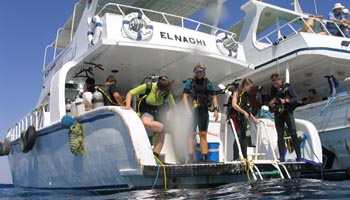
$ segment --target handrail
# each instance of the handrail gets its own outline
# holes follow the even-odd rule
[[[343,32],[338,25],[338,23],[328,20],[324,20],[327,22],[325,23],[330,23],[335,25],[339,32],[341,33],[342,37],[345,37],[346,39],[346,37]]]
[[[43,72],[45,70],[46,66],[46,61],[47,51],[49,47],[52,47],[51,43],[49,46],[48,44],[45,48],[44,54],[43,67]]]
[[[79,5],[79,2],[77,2],[74,6],[73,14],[72,19],[71,32],[70,37],[70,41],[72,41],[74,29],[75,18],[76,10],[77,5]]]
[[[268,37],[275,33],[276,33],[289,25],[296,21],[300,19],[301,20],[310,28],[310,26],[308,26],[305,20],[301,17],[298,17],[296,18],[285,24],[284,24],[277,29],[276,29],[272,31],[271,31],[265,35],[261,37],[261,38],[257,40],[259,42],[263,40],[264,39],[268,40],[272,46],[272,43],[270,39]],[[292,29],[294,33],[298,33],[298,31],[293,28],[294,29]]]
[[[133,9],[138,10],[143,14],[145,13],[143,12],[148,12],[160,15],[165,22],[165,24],[172,25],[176,25],[174,24],[170,24],[169,20],[167,19],[170,17],[180,19],[181,23],[181,25],[177,25],[177,26],[181,26],[183,28],[188,28],[197,31],[202,32],[198,29],[202,26],[208,27],[213,29],[215,30],[212,34],[216,34],[219,32],[224,32],[231,36],[235,35],[234,33],[221,28],[220,28],[204,23],[191,19],[183,17],[177,15],[169,14],[162,12],[146,9],[131,6],[114,3],[106,3],[96,14],[96,15],[100,15],[103,11],[107,9],[107,7],[113,6],[117,7],[117,9],[124,17],[126,14],[123,10],[123,8]],[[51,45],[53,44],[46,46],[44,55],[43,70],[44,71],[47,66],[46,67],[46,63],[47,53],[48,47],[54,47],[54,54],[53,60],[54,58],[55,60],[56,56],[58,38],[60,31],[64,28],[59,28],[56,35],[55,46]],[[72,26],[70,36],[70,41],[72,41],[74,29],[74,17],[75,19],[76,6],[80,3],[76,3],[73,11]],[[190,27],[185,27],[185,21],[191,22],[197,24],[195,29],[194,29]]]
[[[239,159],[242,160],[244,159],[242,152],[242,151],[238,135],[232,119],[230,118],[226,121],[225,126],[226,126],[225,129],[226,133],[225,131],[225,139],[227,136],[227,127],[230,122],[231,126],[231,129],[233,132],[235,139],[235,141],[237,144],[239,156]],[[227,152],[225,152],[225,157],[227,156]],[[227,148],[225,148],[225,151],[227,151]],[[228,158],[225,158],[225,162],[227,159]],[[224,144],[227,145],[227,144],[228,143]],[[226,140],[225,141],[226,143]]]
[[[51,44],[46,46],[45,49],[44,53],[43,66],[43,71],[44,71],[46,67],[46,63],[47,51],[49,47],[54,47],[53,60],[56,58],[57,46],[59,33],[65,28],[63,28],[62,27],[58,29],[56,33],[55,45],[53,45]]]
[[[294,34],[298,34],[300,30],[298,30],[293,27],[293,23],[299,20],[303,21],[302,22],[302,25],[305,25],[308,29],[310,32],[307,33],[317,34],[312,27],[308,24],[304,18],[300,16],[284,24],[278,28],[274,30],[271,31],[258,39],[257,38],[257,42],[261,42],[264,40],[265,40],[271,45],[275,44],[268,38],[271,36],[281,31],[282,29],[289,28],[291,31],[290,35]],[[334,24],[335,26],[341,34],[341,37],[346,37],[343,32],[338,25],[338,24],[329,20],[321,20],[317,18],[315,18],[313,19],[319,22],[322,27],[321,26],[322,31],[326,32],[328,36],[333,36],[329,31],[326,26],[325,24],[330,23]],[[279,38],[277,39],[284,40],[284,38],[283,38]]]
[[[56,58],[56,53],[58,38],[60,31],[64,29],[65,28],[59,28],[57,31],[55,43],[55,46],[54,46],[51,44],[46,46],[45,48],[43,64],[43,71],[44,71],[46,67],[46,63],[47,51],[49,47],[55,47],[54,52],[53,60],[54,59]],[[77,2],[74,6],[73,14],[72,18],[72,22],[70,36],[70,42],[71,42],[73,38],[74,28],[75,20],[76,10],[77,6],[81,3]]]
[[[103,11],[107,9],[107,7],[111,6],[115,6],[117,7],[119,12],[124,16],[125,16],[125,13],[122,8],[126,8],[133,9],[137,10],[143,14],[144,14],[145,11],[151,13],[157,14],[161,16],[165,22],[165,24],[172,25],[174,24],[170,24],[168,19],[167,16],[170,17],[178,19],[181,21],[181,27],[184,28],[191,28],[189,27],[185,27],[184,22],[187,21],[197,24],[196,28],[191,30],[199,31],[199,27],[202,26],[208,27],[214,29],[214,34],[218,33],[219,31],[224,32],[231,36],[235,34],[234,33],[208,24],[204,23],[188,18],[187,18],[180,16],[166,13],[152,10],[136,7],[131,6],[127,5],[123,5],[114,3],[106,3],[96,14],[96,15],[100,15],[102,12]]]
[[[56,54],[57,48],[58,39],[59,33],[65,28],[59,28],[57,31],[56,35],[56,39],[55,43],[54,47],[55,45],[54,54],[54,60],[56,58]]]
[[[10,135],[11,141],[13,141],[19,138],[21,134],[21,132],[26,131],[30,125],[34,126],[36,129],[41,128],[44,126],[39,127],[40,124],[39,124],[38,120],[35,120],[40,116],[37,114],[44,113],[42,112],[39,113],[39,111],[40,110],[36,109],[26,115],[20,120],[11,127],[8,132]]]

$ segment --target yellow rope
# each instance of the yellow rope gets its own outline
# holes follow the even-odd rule
[[[247,159],[244,158],[240,160],[243,161],[246,163],[246,172],[248,180],[249,182],[250,180],[250,163]]]
[[[166,191],[167,187],[166,172],[166,170],[165,165],[161,162],[157,156],[154,156],[154,157],[159,164],[163,167],[163,176],[164,176],[163,180],[164,184],[164,188]]]
[[[141,97],[138,103],[138,110],[137,108],[138,112],[137,113],[139,117],[141,116],[140,107],[141,103],[145,97],[146,98],[148,96],[146,93],[145,95]]]

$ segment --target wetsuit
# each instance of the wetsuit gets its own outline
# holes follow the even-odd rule
[[[229,116],[233,121],[236,130],[238,134],[239,140],[241,147],[242,153],[244,158],[247,158],[247,135],[246,137],[247,121],[243,114],[237,111],[233,108],[231,108],[229,112]],[[251,108],[249,103],[249,99],[250,97],[248,93],[249,92],[242,92],[237,95],[237,105],[239,105],[242,109],[248,113],[251,113]],[[233,160],[235,160],[239,159],[239,155],[238,146],[235,139],[233,144],[234,154]]]
[[[278,135],[278,147],[280,155],[280,160],[281,162],[285,161],[285,143],[284,138],[285,124],[287,124],[288,129],[288,133],[290,134],[292,139],[292,143],[296,153],[297,160],[301,158],[300,145],[296,132],[296,127],[294,115],[293,111],[297,105],[298,99],[297,95],[293,87],[289,84],[284,84],[278,89],[273,86],[270,88],[269,95],[270,99],[276,99],[276,106],[274,107],[275,119],[275,124]],[[289,102],[282,105],[280,102],[280,99],[284,99],[289,98]]]
[[[193,132],[196,132],[197,126],[198,126],[199,131],[205,131],[207,132],[209,121],[209,117],[208,108],[211,104],[211,96],[215,94],[214,87],[213,83],[206,78],[201,79],[193,78],[195,79],[190,79],[186,81],[183,92],[188,94],[192,97],[193,101],[192,102],[193,104],[197,104],[197,106],[193,106]]]

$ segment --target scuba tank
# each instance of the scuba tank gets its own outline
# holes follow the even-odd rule
[[[104,106],[104,101],[103,94],[97,90],[93,93],[92,104],[93,102],[93,108],[96,108]]]
[[[77,111],[75,103],[75,99],[72,99],[71,102],[71,112],[70,113],[72,117],[76,117],[77,115]]]
[[[74,103],[75,105],[76,112],[76,116],[77,116],[85,112],[85,107],[83,99],[78,96],[75,101]]]
[[[71,100],[68,100],[66,106],[66,113],[67,115],[71,115],[71,111],[72,107]]]
[[[88,111],[93,109],[92,98],[93,100],[93,95],[90,91],[86,91],[88,92],[84,92],[82,95],[82,97],[85,107],[85,111]]]
[[[240,79],[235,79],[234,81],[230,83],[225,86],[221,84],[219,87],[223,90],[223,94],[225,94],[224,101],[225,102],[222,113],[221,122],[221,131],[224,131],[225,126],[226,122],[229,118],[233,108],[232,107],[232,96],[234,92],[238,87],[239,86],[238,81],[240,81]]]

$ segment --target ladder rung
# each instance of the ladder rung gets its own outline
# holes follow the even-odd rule
[[[259,155],[257,156],[262,155],[266,155],[266,153],[252,153],[247,155]]]
[[[259,173],[262,175],[279,175],[280,174],[278,170],[273,170],[271,171],[263,171]]]

